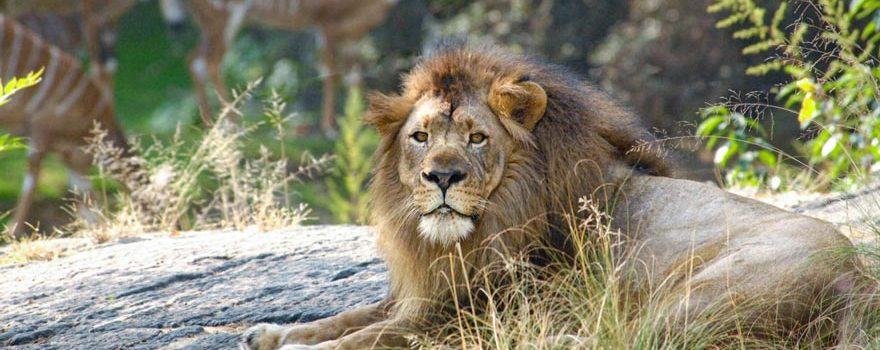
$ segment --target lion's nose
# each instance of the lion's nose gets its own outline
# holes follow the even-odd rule
[[[458,171],[431,171],[427,173],[422,173],[423,178],[428,181],[437,184],[443,193],[453,184],[462,181],[466,176],[464,172]]]

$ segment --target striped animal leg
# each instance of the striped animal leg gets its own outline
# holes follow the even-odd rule
[[[32,146],[28,156],[28,169],[23,181],[21,194],[15,209],[15,213],[11,225],[8,229],[13,238],[20,238],[24,237],[26,230],[26,223],[27,215],[32,204],[36,186],[44,157],[46,153],[44,149]]]

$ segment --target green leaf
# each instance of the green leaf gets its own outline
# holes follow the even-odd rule
[[[722,123],[726,119],[721,116],[714,116],[716,117],[711,117],[704,120],[698,127],[696,131],[696,135],[705,137],[711,135],[718,125]]]
[[[852,12],[857,12],[864,1],[865,0],[851,0],[850,2],[849,11]]]
[[[716,150],[714,159],[714,163],[719,166],[724,167],[729,160],[735,153],[737,149],[736,143],[727,142]]]
[[[0,81],[0,106],[1,106],[9,102],[10,97],[19,90],[34,86],[41,81],[41,77],[44,69],[42,68],[38,71],[32,71],[24,78],[20,78],[12,77],[4,87]]]
[[[10,135],[6,134],[0,134],[0,152],[3,152],[11,150],[25,148],[24,142],[19,138],[10,137]]]
[[[768,166],[773,167],[775,167],[777,162],[777,158],[774,153],[768,150],[760,150],[757,155],[761,162],[762,162]]]

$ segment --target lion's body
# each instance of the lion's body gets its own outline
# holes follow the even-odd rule
[[[488,266],[497,255],[495,251],[523,252],[546,240],[548,232],[568,229],[556,214],[569,213],[575,208],[578,198],[589,195],[602,186],[613,185],[612,178],[623,169],[630,169],[637,157],[641,157],[652,172],[666,175],[670,168],[657,152],[657,147],[645,146],[642,152],[636,152],[636,147],[654,139],[639,123],[636,117],[613,103],[609,97],[584,83],[567,77],[564,70],[498,51],[451,50],[434,53],[405,77],[403,98],[394,102],[402,105],[389,108],[408,112],[396,117],[406,119],[410,106],[425,94],[441,94],[446,99],[454,99],[472,89],[487,90],[498,81],[513,81],[524,75],[545,89],[549,101],[546,112],[533,131],[536,149],[524,148],[509,156],[522,158],[509,167],[503,182],[488,200],[491,214],[483,216],[474,234],[460,244],[461,254],[475,270]],[[380,238],[380,250],[388,263],[392,276],[392,294],[403,300],[418,300],[448,297],[450,283],[445,273],[452,268],[443,257],[456,253],[455,248],[426,244],[417,234],[418,218],[406,214],[410,193],[401,182],[398,173],[401,157],[395,145],[384,145],[378,156],[379,163],[371,189],[373,204],[373,221]]]
[[[248,332],[245,343],[252,348],[270,349],[279,344],[316,344],[314,348],[356,349],[378,345],[405,345],[402,337],[388,329],[422,329],[431,310],[467,292],[465,280],[484,278],[478,274],[502,257],[527,256],[546,247],[570,253],[573,249],[564,215],[575,211],[579,198],[587,197],[602,206],[610,206],[632,195],[616,213],[614,223],[647,247],[639,257],[664,274],[672,273],[671,268],[687,262],[686,253],[695,245],[712,251],[707,268],[699,271],[694,281],[707,284],[706,303],[723,299],[723,293],[716,293],[721,276],[744,280],[741,292],[754,292],[758,284],[778,289],[800,283],[812,286],[828,282],[840,271],[824,267],[775,267],[768,263],[741,265],[736,259],[754,255],[794,264],[823,249],[847,246],[848,242],[828,224],[775,210],[688,181],[663,179],[673,169],[637,118],[601,92],[561,69],[492,49],[453,46],[439,49],[425,58],[405,77],[401,95],[373,95],[367,121],[380,131],[382,138],[376,157],[377,165],[370,191],[373,199],[372,222],[379,236],[380,250],[389,267],[391,285],[388,299],[381,304],[353,311],[317,323],[288,329],[263,325]],[[653,284],[653,274],[636,275],[633,284]],[[763,225],[765,220],[786,220],[797,223],[784,227]],[[755,223],[773,229],[765,235],[751,227]],[[748,279],[753,272],[764,279]],[[735,220],[724,220],[723,215],[733,215]],[[447,222],[447,229],[432,228]],[[700,216],[701,207],[712,208]]]
[[[845,257],[844,249],[851,248],[850,242],[830,223],[786,211],[761,202],[731,194],[715,187],[690,181],[656,177],[634,176],[623,185],[620,198],[614,210],[614,226],[627,233],[628,247],[633,253],[622,262],[625,270],[633,272],[627,281],[634,289],[655,292],[659,290],[666,296],[670,311],[691,317],[704,312],[735,313],[738,317],[722,317],[726,321],[739,322],[754,333],[781,332],[785,337],[790,332],[803,331],[802,327],[817,317],[830,316],[839,322],[842,315],[834,315],[834,308],[843,307],[857,277],[853,260]]]

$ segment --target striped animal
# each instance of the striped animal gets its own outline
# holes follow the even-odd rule
[[[69,172],[70,186],[78,190],[88,192],[90,183],[84,177],[91,165],[91,159],[82,149],[95,122],[106,129],[111,143],[130,153],[130,148],[115,118],[113,98],[91,75],[87,74],[78,60],[71,55],[45,42],[41,38],[14,21],[0,14],[0,78],[7,82],[12,76],[23,76],[34,70],[45,69],[42,82],[35,87],[22,91],[11,98],[9,103],[0,108],[0,124],[5,130],[29,138],[29,147],[27,171],[13,219],[9,227],[14,236],[20,236],[24,233],[26,216],[32,201],[42,162],[48,152],[58,153]]]
[[[117,38],[116,29],[119,19],[136,4],[138,0],[0,0],[0,12],[13,18],[54,45],[71,52],[81,44],[86,46],[91,62],[95,63],[92,68],[93,72],[106,87],[112,90],[116,68],[115,48]]]
[[[79,14],[49,13],[28,12],[14,17],[16,21],[39,36],[44,40],[65,51],[73,53],[78,51],[86,45],[83,42],[84,38],[82,32],[82,22]]]
[[[212,82],[222,100],[229,100],[220,73],[222,59],[242,25],[250,24],[279,29],[295,30],[313,27],[317,29],[321,45],[321,60],[323,68],[323,98],[321,128],[324,133],[330,135],[335,134],[335,81],[338,77],[338,58],[341,44],[358,40],[384,21],[395,0],[160,0],[167,21],[173,26],[184,18],[182,7],[184,1],[201,32],[201,41],[189,58],[189,64],[203,121],[209,125],[211,112],[205,85]]]

